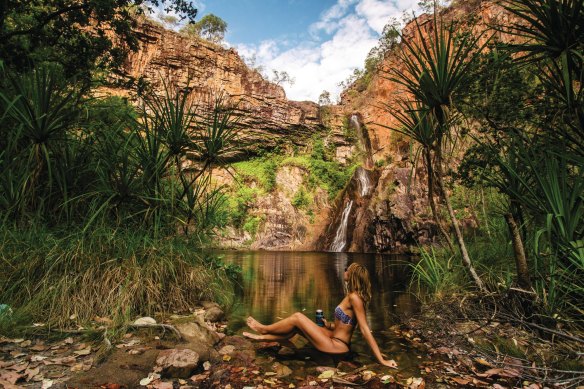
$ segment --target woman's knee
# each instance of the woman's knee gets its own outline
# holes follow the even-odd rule
[[[295,312],[292,316],[293,319],[297,322],[301,321],[302,320],[306,317],[303,313],[299,312]]]

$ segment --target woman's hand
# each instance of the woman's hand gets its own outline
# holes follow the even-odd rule
[[[397,368],[397,363],[393,360],[384,360],[380,361],[380,363],[385,366],[392,368]]]
[[[323,318],[322,320],[324,324],[324,327],[329,330],[333,330],[334,328],[334,324],[330,323],[325,319]]]

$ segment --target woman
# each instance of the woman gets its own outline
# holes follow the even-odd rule
[[[303,314],[298,312],[282,320],[270,325],[263,325],[250,316],[247,320],[247,325],[259,334],[243,332],[243,335],[251,339],[275,341],[288,339],[299,332],[304,336],[320,351],[331,354],[344,354],[349,352],[351,338],[354,330],[358,323],[364,337],[380,364],[394,368],[398,366],[394,360],[385,360],[382,355],[376,342],[372,335],[366,320],[366,307],[371,299],[371,285],[368,271],[361,265],[354,263],[345,269],[344,277],[347,287],[347,294],[336,308],[334,313],[335,319],[334,323],[329,323],[325,320],[325,326],[321,327]]]

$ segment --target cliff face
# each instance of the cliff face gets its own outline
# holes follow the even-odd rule
[[[196,100],[204,101],[222,92],[245,113],[240,125],[250,142],[252,151],[259,147],[269,149],[279,144],[284,136],[289,141],[298,144],[311,135],[322,130],[318,104],[311,102],[298,102],[287,100],[282,87],[263,79],[257,71],[249,69],[234,49],[227,49],[202,39],[191,38],[149,23],[144,23],[136,30],[140,42],[138,51],[130,53],[120,73],[112,76],[113,80],[118,87],[102,88],[103,93],[125,96],[132,98],[130,89],[124,86],[133,83],[147,83],[156,93],[164,94],[163,80],[180,88],[190,87]]]
[[[383,108],[384,103],[395,109],[398,97],[404,93],[403,89],[387,78],[388,70],[402,67],[397,50],[388,52],[365,90],[359,91],[350,88],[344,92],[339,106],[321,107],[311,102],[288,101],[282,88],[263,79],[259,73],[248,68],[233,49],[226,49],[203,40],[189,38],[150,24],[144,24],[140,29],[140,50],[130,55],[122,72],[117,77],[121,84],[130,80],[144,79],[157,93],[163,93],[162,78],[180,87],[190,86],[197,97],[205,99],[221,90],[248,112],[240,125],[251,144],[246,153],[237,157],[244,160],[260,149],[269,150],[279,146],[284,153],[309,155],[312,147],[311,137],[315,134],[333,149],[333,158],[343,165],[360,160],[366,169],[358,169],[346,188],[333,202],[323,190],[312,193],[310,213],[295,206],[295,195],[312,180],[306,167],[283,165],[275,171],[274,186],[269,192],[259,191],[246,211],[249,219],[258,222],[257,228],[251,234],[243,228],[227,227],[216,239],[221,245],[236,248],[283,250],[329,250],[339,243],[337,238],[341,232],[346,234],[343,251],[366,252],[404,252],[414,244],[434,241],[437,233],[427,201],[426,178],[422,166],[412,170],[412,153],[408,139],[386,128],[395,125],[393,117]],[[473,0],[444,11],[444,19],[475,20],[475,32],[484,32],[491,24],[510,24],[510,15],[494,2]],[[236,183],[232,176],[238,172],[215,171],[212,175],[217,182],[232,188],[242,185],[252,188],[261,184],[252,180]],[[418,21],[426,35],[433,29],[433,17],[423,14]],[[130,96],[130,89],[121,87],[106,89],[106,93]],[[402,31],[405,37],[413,36],[416,26],[412,22]],[[365,175],[372,181],[366,195],[362,190]],[[357,137],[350,127],[354,117],[360,126]],[[511,37],[499,34],[501,41],[511,41]],[[348,224],[344,230],[338,226],[344,221]],[[351,207],[350,214],[343,213]]]
[[[372,157],[379,169],[379,178],[369,201],[364,201],[356,195],[359,207],[351,217],[349,225],[348,242],[350,251],[394,252],[407,250],[410,244],[432,242],[437,236],[437,229],[432,219],[431,212],[428,206],[426,176],[421,161],[414,170],[411,159],[414,154],[410,149],[410,141],[402,135],[389,129],[398,124],[387,108],[398,109],[397,101],[406,93],[403,87],[389,79],[390,72],[395,69],[405,70],[402,60],[400,60],[399,45],[393,50],[388,52],[365,90],[350,88],[343,92],[339,106],[335,108],[337,117],[359,116],[365,135],[371,146]],[[516,21],[506,10],[494,1],[475,1],[460,2],[442,12],[441,16],[445,21],[456,20],[463,27],[473,24],[473,33],[482,34],[480,44],[493,34],[496,39],[503,42],[513,42],[515,37],[491,30],[494,25],[507,26]],[[435,27],[433,15],[421,15],[417,21],[424,36],[429,37]],[[408,40],[417,35],[416,23],[410,22],[401,33]],[[462,225],[471,228],[477,224],[473,218],[462,220]],[[337,223],[343,207],[341,206],[332,217],[332,226]],[[351,190],[349,186],[342,204],[347,204]],[[456,158],[445,162],[451,166],[457,163]],[[329,230],[328,234],[322,237],[329,239],[334,230]]]

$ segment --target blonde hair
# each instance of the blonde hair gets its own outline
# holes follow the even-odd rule
[[[361,265],[356,263],[352,263],[347,269],[347,275],[348,279],[347,284],[347,294],[355,292],[363,301],[366,308],[371,299],[371,284],[368,270]]]

